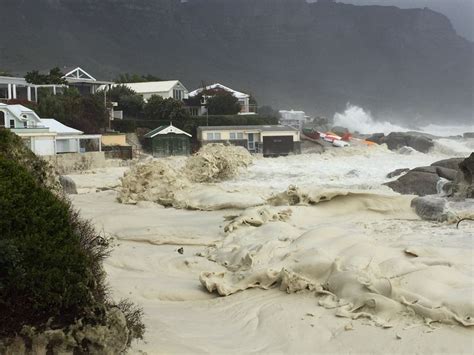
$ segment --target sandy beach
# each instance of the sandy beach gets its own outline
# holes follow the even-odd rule
[[[474,238],[474,224],[466,222],[457,229],[455,224],[421,221],[410,206],[413,196],[398,195],[382,184],[387,181],[386,174],[398,168],[412,168],[429,164],[456,154],[461,156],[470,149],[473,142],[442,140],[433,153],[404,155],[379,147],[354,147],[317,154],[307,154],[269,159],[255,157],[253,163],[234,178],[218,183],[193,183],[173,196],[181,204],[186,199],[186,208],[165,207],[148,201],[126,204],[118,202],[122,176],[129,168],[108,168],[70,176],[76,182],[79,194],[70,196],[74,206],[101,231],[112,238],[113,252],[105,264],[111,291],[115,298],[129,298],[142,307],[147,331],[144,341],[133,344],[132,353],[347,353],[358,354],[395,353],[426,354],[430,353],[469,354],[474,352]],[[170,166],[182,167],[182,158],[166,160]],[[289,197],[296,190],[301,203],[294,204]]]

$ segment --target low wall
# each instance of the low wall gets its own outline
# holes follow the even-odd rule
[[[101,168],[106,167],[106,161],[104,152],[87,152],[85,153],[74,153],[60,154],[52,156],[43,156],[42,158],[47,161],[54,166],[58,173],[63,175],[92,169]]]

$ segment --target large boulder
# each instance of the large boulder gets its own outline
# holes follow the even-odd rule
[[[456,196],[463,198],[474,198],[474,151],[470,156],[462,161],[459,165],[460,172],[456,178],[454,191]]]
[[[421,196],[437,194],[437,185],[440,178],[436,173],[427,172],[421,171],[414,171],[412,170],[398,179],[384,184],[389,187],[396,192],[403,194],[411,194]]]
[[[435,174],[439,176],[441,178],[443,178],[450,181],[454,181],[456,178],[458,171],[453,169],[446,168],[437,166],[427,166],[423,167],[418,167],[411,170],[414,171],[418,171]]]
[[[446,168],[455,170],[459,170],[459,164],[465,159],[463,158],[449,158],[451,159],[446,159],[435,162],[430,165],[433,166],[434,166]]]
[[[67,176],[62,175],[59,177],[59,181],[63,189],[64,193],[69,194],[77,194],[77,188],[75,183],[73,179]]]
[[[444,221],[447,219],[446,206],[446,200],[443,198],[435,196],[426,196],[422,197],[417,197],[411,201],[411,205],[415,210],[416,214],[425,220],[440,221]]]
[[[434,144],[433,140],[430,138],[422,135],[418,135],[413,133],[397,132],[392,132],[387,136],[383,138],[382,143],[386,143],[390,150],[396,150],[402,147],[407,146],[412,148],[420,152],[425,153],[429,152],[433,148]]]
[[[369,137],[365,139],[368,141],[373,142],[378,144],[382,144],[385,137],[384,133],[376,133],[374,134],[373,134]]]
[[[402,169],[397,169],[389,173],[386,177],[389,178],[393,178],[399,176],[404,173],[408,172],[411,169],[405,168],[400,168]]]

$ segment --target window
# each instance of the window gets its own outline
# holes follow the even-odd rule
[[[24,122],[23,124],[24,128],[27,128],[28,126],[28,122]]]
[[[221,138],[221,134],[216,132],[209,132],[211,133],[207,133],[207,140],[220,140]]]
[[[183,92],[182,90],[174,89],[173,90],[173,98],[177,100],[182,100],[183,98]]]
[[[230,132],[229,135],[230,140],[242,140],[243,138],[243,133],[241,132]]]
[[[11,119],[10,122],[10,128],[15,128],[15,120]]]

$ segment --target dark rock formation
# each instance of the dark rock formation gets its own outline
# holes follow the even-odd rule
[[[392,132],[387,136],[383,138],[383,143],[387,144],[388,148],[391,150],[396,150],[403,147],[407,146],[412,148],[420,152],[427,153],[433,148],[434,145],[433,140],[424,136],[409,133],[397,132]]]
[[[429,137],[425,135],[412,132],[393,132],[386,136],[382,133],[376,133],[371,136],[366,140],[379,144],[386,144],[390,150],[397,150],[404,147],[409,147],[414,149],[420,152],[427,153],[433,148],[434,144],[433,140]]]
[[[398,179],[394,181],[386,183],[386,185],[396,192],[403,194],[411,194],[421,196],[437,194],[437,184],[440,178],[437,174],[428,172],[418,171],[410,171]]]
[[[385,134],[383,133],[376,133],[365,139],[368,141],[370,141],[378,144],[382,144],[385,137]]]
[[[446,220],[446,205],[447,201],[443,198],[435,196],[425,196],[423,197],[418,197],[412,200],[411,205],[415,210],[418,216],[425,220],[442,221]]]
[[[405,168],[400,168],[402,169],[397,169],[389,173],[386,177],[389,178],[393,178],[398,176],[404,173],[409,171],[411,169]]]
[[[63,189],[64,193],[69,194],[77,194],[77,190],[75,182],[71,178],[67,176],[61,175],[59,178],[60,183]]]
[[[434,163],[430,166],[418,167],[408,171],[405,175],[394,181],[385,184],[397,192],[404,194],[415,194],[421,196],[437,194],[439,187],[447,196],[454,196],[462,198],[474,198],[474,152],[469,158],[455,158],[442,160]],[[399,169],[387,175],[387,178],[397,176],[390,174],[395,174],[405,169]],[[441,186],[437,186],[441,179],[448,181]]]
[[[470,156],[462,161],[459,165],[460,172],[455,182],[454,192],[457,197],[470,198],[474,198],[474,151]]]
[[[446,159],[435,162],[431,164],[431,166],[442,167],[455,170],[459,170],[459,164],[465,159],[463,158],[449,158],[451,159]]]
[[[474,45],[456,34],[448,18],[429,9],[401,9],[391,6],[356,6],[339,3],[308,3],[304,0],[20,0],[2,1],[0,13],[2,32],[0,39],[0,68],[14,73],[60,66],[79,65],[100,79],[114,79],[120,72],[152,74],[169,79],[180,79],[190,89],[196,88],[202,81],[211,82],[218,81],[240,90],[251,92],[260,102],[280,107],[297,107],[307,111],[332,117],[334,112],[343,110],[348,102],[367,108],[376,115],[385,113],[408,119],[418,114],[432,122],[441,122],[447,117],[472,117],[472,94]]]

